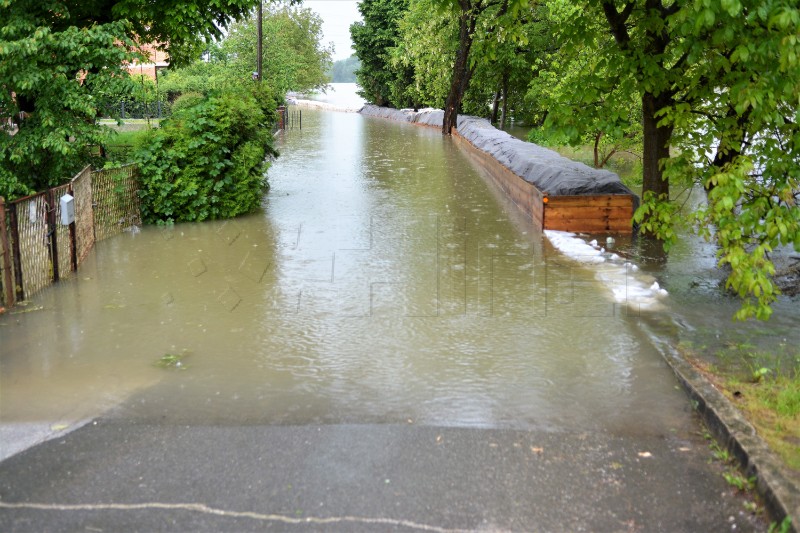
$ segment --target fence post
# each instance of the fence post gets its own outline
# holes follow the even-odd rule
[[[17,211],[18,203],[11,203],[11,208],[9,213],[12,253],[12,260],[14,269],[16,301],[22,301],[25,299],[23,285],[23,275],[21,263],[21,252],[19,235]]]
[[[69,225],[70,255],[71,272],[77,272],[78,267],[77,246],[76,228],[77,212],[73,220]],[[73,202],[75,201],[72,183],[70,182],[68,188],[68,192],[73,198]]]
[[[277,109],[278,125],[277,125],[279,130],[286,130],[285,126],[286,110],[285,106],[279,106]]]
[[[49,189],[46,195],[46,219],[48,230],[48,235],[50,240],[52,269],[52,278],[53,282],[58,282],[60,279],[58,253],[56,224],[55,217],[56,210],[54,200],[54,193],[52,189]]]
[[[4,198],[0,195],[0,254],[2,254],[3,274],[2,280],[3,298],[6,306],[11,308],[14,304],[14,289],[12,275],[12,265],[8,239],[9,241],[8,231],[6,224],[6,217],[5,202]]]

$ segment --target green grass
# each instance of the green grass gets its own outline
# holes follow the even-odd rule
[[[148,123],[153,127],[157,127],[161,119],[155,118],[145,119],[127,118],[125,119],[121,119],[122,125],[145,125],[145,127]],[[114,126],[118,125],[117,119],[99,119],[98,123],[108,126]]]
[[[594,146],[589,144],[575,147],[563,144],[555,137],[550,137],[541,130],[536,130],[529,127],[513,125],[507,128],[508,133],[524,140],[530,140],[531,133],[533,133],[533,142],[554,151],[571,160],[581,162],[591,167],[594,167]],[[619,175],[623,183],[630,188],[635,189],[641,187],[643,180],[641,157],[626,151],[620,151],[611,156],[604,168]]]
[[[800,475],[800,376],[777,375],[773,377],[761,379],[757,382],[731,377],[726,381],[725,392],[742,411],[746,413],[749,420],[774,451],[778,453],[788,466]]]
[[[631,188],[636,188],[642,185],[643,177],[642,170],[642,166],[640,158],[627,152],[618,152],[611,157],[606,165],[605,169],[618,174],[625,185]],[[594,167],[594,154],[592,145],[585,145],[576,147],[546,143],[539,140],[537,143],[557,152],[561,155],[569,159],[581,162],[591,167]]]
[[[114,134],[106,146],[106,154],[109,161],[124,163],[130,162],[131,155],[141,146],[149,131],[145,129],[140,130],[124,131],[120,131]]]
[[[793,472],[793,476],[800,479],[800,353],[768,353],[759,351],[747,343],[733,343],[714,353],[715,362],[711,363],[690,348],[682,345],[681,350],[686,358],[723,392],[756,429],[758,433]]]

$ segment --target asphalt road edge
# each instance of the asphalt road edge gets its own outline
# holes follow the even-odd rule
[[[735,457],[745,474],[756,478],[756,490],[762,498],[770,517],[779,524],[789,515],[792,521],[790,531],[800,533],[800,486],[785,475],[783,463],[740,412],[724,395],[674,349],[662,352],[667,363],[671,368],[715,439]]]

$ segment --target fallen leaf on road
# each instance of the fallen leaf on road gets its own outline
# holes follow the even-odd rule
[[[531,446],[530,448],[532,453],[536,454],[540,454],[544,451],[542,447],[537,447]]]
[[[652,455],[650,452],[644,451],[646,452],[639,452],[638,455],[639,457],[648,458],[652,457]]]

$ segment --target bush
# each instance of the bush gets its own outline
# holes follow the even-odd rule
[[[172,112],[178,112],[184,109],[200,104],[206,98],[201,92],[188,92],[179,96],[172,105]]]
[[[175,111],[170,118],[162,121],[160,129],[153,131],[135,158],[140,166],[142,181],[142,215],[146,222],[172,222],[227,218],[250,212],[259,207],[263,193],[267,186],[265,172],[268,167],[267,156],[277,154],[273,148],[271,130],[275,115],[274,97],[258,83],[243,87],[230,88]]]

